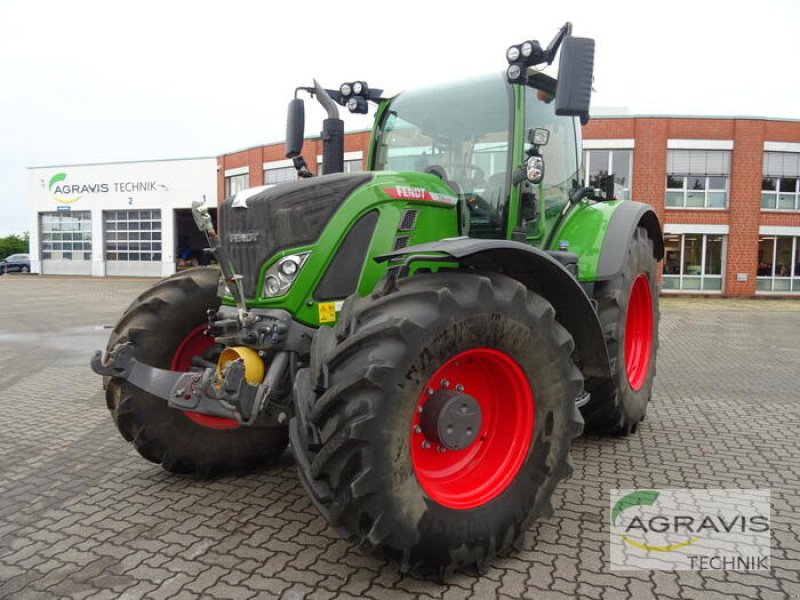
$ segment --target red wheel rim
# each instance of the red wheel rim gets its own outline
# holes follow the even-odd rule
[[[192,330],[177,348],[170,365],[171,370],[185,372],[191,370],[191,361],[193,357],[201,355],[214,345],[214,339],[205,334],[206,325],[199,325]],[[230,429],[239,427],[239,423],[235,420],[211,416],[193,412],[183,411],[184,415],[196,424],[213,429]]]
[[[426,383],[417,402],[411,424],[410,444],[412,464],[418,481],[427,494],[438,503],[449,508],[466,510],[482,506],[500,495],[514,479],[526,458],[532,440],[535,420],[533,394],[525,373],[515,360],[503,352],[489,348],[477,348],[456,354],[439,368]],[[461,450],[445,450],[426,440],[420,426],[420,414],[430,394],[444,387],[461,391],[475,399],[480,406],[482,418],[479,434],[472,444]]]
[[[653,327],[653,317],[652,296],[648,277],[644,274],[639,274],[634,281],[632,286],[628,304],[625,329],[625,364],[628,381],[633,390],[638,391],[644,384],[649,368],[652,349]]]

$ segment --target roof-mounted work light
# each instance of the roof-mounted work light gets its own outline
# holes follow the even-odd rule
[[[371,92],[366,82],[362,81],[356,81],[352,82],[346,82],[341,85],[339,91],[341,98],[341,103],[346,106],[351,113],[363,114],[367,113],[368,109],[367,100],[372,99]]]

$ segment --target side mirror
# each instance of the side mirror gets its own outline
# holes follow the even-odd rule
[[[286,158],[293,159],[301,154],[304,138],[304,131],[305,127],[304,120],[304,104],[302,99],[295,98],[289,102],[287,121],[285,146],[286,154]]]
[[[565,116],[578,116],[583,124],[588,123],[593,76],[593,69],[595,42],[589,38],[570,37],[565,38],[562,43],[560,57],[555,104],[555,114]]]

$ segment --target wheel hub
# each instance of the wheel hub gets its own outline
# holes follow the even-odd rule
[[[513,481],[527,457],[535,429],[534,399],[527,375],[512,356],[495,348],[479,347],[461,351],[448,359],[424,382],[411,417],[410,446],[411,462],[418,482],[432,500],[448,508],[466,510],[483,506],[501,494]]]
[[[465,393],[446,389],[439,389],[432,394],[424,405],[420,418],[420,424],[422,432],[426,439],[448,450],[462,450],[467,448],[477,439],[481,426],[481,409],[477,400]]]

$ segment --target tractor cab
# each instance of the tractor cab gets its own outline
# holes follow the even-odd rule
[[[534,79],[526,86],[509,85],[505,74],[495,74],[458,83],[405,92],[386,103],[376,120],[370,169],[380,171],[414,171],[432,173],[442,178],[456,194],[467,217],[464,234],[478,238],[501,239],[515,238],[542,246],[548,222],[559,215],[579,181],[579,126],[574,117],[556,116],[549,78]],[[514,135],[519,130],[526,135]]]

